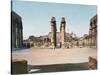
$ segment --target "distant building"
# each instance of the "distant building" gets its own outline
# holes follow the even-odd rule
[[[89,34],[84,34],[83,39],[84,46],[95,47],[97,46],[97,15],[93,16],[90,20],[89,29]]]
[[[24,40],[23,41],[23,48],[30,48],[32,46],[29,41],[28,39]]]
[[[60,32],[56,32],[56,45],[60,45]],[[48,38],[51,39],[52,35],[52,33],[50,31],[48,34]],[[51,40],[50,41],[51,43]]]
[[[13,11],[11,11],[11,34],[12,34],[11,38],[12,44],[12,48],[21,48],[23,43],[23,31],[22,20],[21,16],[20,16],[16,13]]]
[[[72,39],[76,37],[74,37],[75,34],[65,32],[64,41],[64,45],[66,45],[66,43],[70,43],[74,40]],[[56,42],[57,46],[60,46],[61,48],[61,32],[56,32]],[[48,38],[50,39],[52,34],[50,31],[48,34]],[[51,41],[50,40],[50,42],[51,42]]]
[[[25,40],[23,40],[23,43],[24,47],[29,47],[27,48],[32,47],[36,47],[47,46],[48,44],[48,47],[51,41],[48,37],[48,35],[44,35],[37,37],[33,35],[32,35],[30,36],[29,37],[29,38]]]
[[[89,33],[90,45],[92,46],[96,46],[97,42],[97,15],[95,16],[90,19],[90,22]]]

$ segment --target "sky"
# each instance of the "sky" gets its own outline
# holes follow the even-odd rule
[[[42,2],[26,1],[18,1],[14,0],[12,3],[12,10],[16,12],[16,13],[22,17],[23,29],[23,39],[27,39],[30,35],[38,36],[42,35],[46,35],[51,31],[50,27],[51,29],[50,22],[51,18],[53,15],[56,19],[56,22],[57,32],[61,31],[60,30],[60,26],[61,18],[64,17],[65,17],[66,23],[66,32],[72,33],[70,32],[72,32],[76,34],[76,36],[80,37],[84,35],[84,34],[88,34],[89,30],[89,27],[90,19],[97,14],[97,6],[93,5],[84,5],[70,4],[64,3],[66,4],[62,3],[52,3]]]

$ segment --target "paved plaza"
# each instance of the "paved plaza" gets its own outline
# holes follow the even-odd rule
[[[57,64],[71,63],[75,63],[88,62],[88,57],[91,56],[96,58],[97,56],[97,50],[94,48],[78,48],[64,49],[59,48],[57,49],[47,49],[33,48],[29,48],[31,49],[22,50],[13,52],[12,55],[12,59],[24,59],[28,61],[28,64],[33,65],[42,65]]]
[[[97,50],[94,48],[79,48],[63,49],[59,48],[55,49],[45,49],[35,48],[31,48],[29,49],[21,50],[12,52],[12,59],[16,59],[20,60],[20,59],[22,60],[23,59],[28,61],[28,73],[39,73],[50,72],[54,72],[69,71],[73,71],[77,70],[75,71],[84,70],[89,70],[88,65],[88,63],[86,63],[90,60],[88,59],[90,55],[91,56],[97,58]]]

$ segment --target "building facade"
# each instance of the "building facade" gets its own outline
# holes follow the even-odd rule
[[[56,32],[56,46],[59,47],[60,45],[60,32]],[[52,33],[50,31],[48,34],[48,39],[51,39],[52,35]],[[52,40],[48,41],[51,42],[51,41]]]
[[[89,33],[90,45],[91,46],[97,46],[97,15],[93,17],[90,19],[90,22]]]
[[[22,20],[21,16],[20,16],[13,11],[11,11],[11,34],[12,34],[11,38],[12,44],[12,48],[21,48],[23,44],[23,31]]]
[[[85,38],[83,40],[84,46],[89,47],[97,47],[97,15],[96,15],[90,19],[89,30],[89,34],[84,34],[83,38]]]

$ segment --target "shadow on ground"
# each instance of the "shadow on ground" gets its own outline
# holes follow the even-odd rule
[[[88,63],[86,62],[82,63],[75,63],[65,64],[61,64],[47,65],[37,65],[39,66],[33,65],[28,65],[29,71],[27,72],[32,73],[41,73],[52,72],[56,72],[69,71],[76,71],[85,70],[89,70],[88,65]]]

